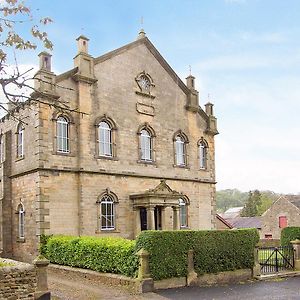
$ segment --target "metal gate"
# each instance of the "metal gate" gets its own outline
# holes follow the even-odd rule
[[[294,269],[294,252],[293,247],[289,246],[282,246],[278,247],[260,247],[258,250],[258,260],[261,267],[261,274],[265,274],[276,273],[281,271],[292,270]]]

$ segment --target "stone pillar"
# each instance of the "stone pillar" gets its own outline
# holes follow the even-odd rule
[[[141,231],[141,224],[140,213],[140,209],[139,207],[135,207],[133,208],[134,214],[134,237],[136,238]]]
[[[299,239],[295,239],[297,240],[291,241],[292,246],[293,244],[294,254],[294,260],[295,264],[294,269],[298,271],[300,271],[300,241]]]
[[[166,230],[166,207],[161,207],[161,228],[162,226],[161,230]]]
[[[146,208],[147,210],[147,229],[150,230],[155,230],[155,220],[154,211],[154,207],[151,206]]]
[[[187,275],[187,286],[191,286],[195,282],[197,278],[197,274],[194,269],[194,250],[188,250],[188,258]]]
[[[138,284],[138,288],[139,292],[145,293],[146,292],[150,292],[154,290],[154,283],[152,278],[151,277],[149,265],[149,254],[147,250],[143,249],[142,249],[137,252],[137,254],[139,258],[139,265],[137,282]]]
[[[259,263],[259,248],[257,245],[254,250],[254,266],[252,270],[253,276],[253,277],[257,277],[261,275],[261,267]]]
[[[41,256],[38,256],[33,262],[34,265],[36,269],[37,275],[37,286],[34,298],[35,299],[51,300],[51,294],[49,290],[48,291],[47,272],[47,267],[49,264],[49,260]]]
[[[180,223],[179,208],[178,206],[174,206],[173,209],[173,230],[179,230],[180,228]]]

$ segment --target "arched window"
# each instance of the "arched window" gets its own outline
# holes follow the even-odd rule
[[[180,130],[179,131],[175,133],[173,139],[174,143],[175,157],[175,164],[178,166],[186,166],[187,164],[187,157],[186,144],[188,143],[188,139],[186,135]]]
[[[207,150],[208,146],[206,141],[203,139],[202,139],[198,142],[199,160],[199,165],[200,169],[207,169],[207,154],[208,156]]]
[[[180,228],[186,228],[188,226],[187,217],[187,204],[185,200],[180,198],[179,201],[179,205],[180,211],[179,209],[180,219]]]
[[[98,143],[99,147],[98,152],[99,150],[99,156],[112,157],[113,154],[112,149],[112,129],[110,125],[106,122],[105,121],[101,121],[98,126]]]
[[[57,152],[64,153],[68,153],[70,152],[69,143],[69,121],[63,116],[59,116],[57,119]]]
[[[115,209],[114,200],[112,196],[108,194],[104,194],[100,199],[98,202],[99,204],[100,214],[99,212],[100,220],[100,229],[103,230],[114,230],[115,228]]]
[[[17,130],[17,157],[19,158],[24,156],[24,128],[22,124],[19,124]]]
[[[18,207],[18,238],[23,239],[25,238],[25,212],[23,204],[21,202]]]
[[[141,160],[146,161],[151,161],[153,160],[152,156],[152,138],[150,133],[145,129],[143,129],[142,131],[141,129],[140,140],[141,158]]]

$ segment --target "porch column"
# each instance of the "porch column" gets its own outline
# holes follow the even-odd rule
[[[174,206],[173,209],[173,230],[179,230],[180,228],[180,223],[179,208],[178,206]]]
[[[155,230],[155,220],[154,211],[154,207],[151,206],[146,208],[147,210],[147,230]]]
[[[161,230],[166,230],[166,207],[161,207],[161,228],[162,226]]]
[[[139,207],[135,207],[133,208],[134,214],[134,236],[136,239],[137,235],[141,232],[141,224],[140,213],[140,209]]]

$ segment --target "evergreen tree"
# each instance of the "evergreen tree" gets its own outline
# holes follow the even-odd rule
[[[253,217],[258,215],[258,207],[261,206],[262,201],[261,198],[261,193],[257,190],[253,191],[249,191],[249,194],[248,199],[241,213],[241,216],[246,217]]]

